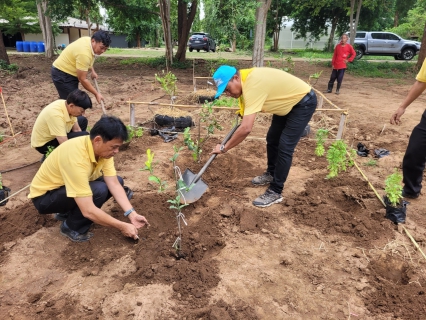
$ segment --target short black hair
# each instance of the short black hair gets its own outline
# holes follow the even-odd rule
[[[68,94],[68,95],[66,100],[67,104],[73,104],[84,109],[92,108],[92,102],[90,98],[86,92],[78,89],[77,89]]]
[[[90,139],[93,140],[97,136],[101,136],[104,143],[105,142],[110,141],[114,139],[121,139],[124,143],[124,141],[128,140],[128,134],[127,129],[123,122],[119,118],[112,116],[103,115],[95,124],[90,131]]]
[[[103,30],[99,30],[92,35],[91,39],[93,39],[97,42],[102,42],[104,46],[109,47],[111,43],[111,40],[110,36],[108,32]]]

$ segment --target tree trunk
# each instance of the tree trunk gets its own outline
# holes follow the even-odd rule
[[[89,10],[87,8],[85,11],[86,18],[86,22],[88,26],[88,36],[91,37],[92,35],[91,27],[92,25],[89,14]]]
[[[425,23],[423,35],[422,39],[421,48],[419,53],[418,60],[416,66],[417,69],[419,70],[421,67],[426,57],[426,23]]]
[[[189,9],[188,13],[188,7],[189,1],[187,2],[184,0],[178,0],[178,47],[177,52],[175,57],[178,61],[183,62],[186,60],[186,53],[187,43],[192,24],[195,18],[197,10],[198,4],[198,0],[192,0]]]
[[[394,15],[394,23],[393,27],[397,27],[399,23],[399,14],[397,10]]]
[[[264,48],[266,33],[266,22],[267,14],[271,4],[271,0],[257,0],[258,4],[256,11],[256,20],[255,33],[253,53],[252,60],[252,65],[258,67],[262,67],[264,60]]]
[[[141,39],[140,32],[137,32],[136,36],[137,48],[140,48],[141,46]]]
[[[25,42],[25,33],[24,32],[20,32],[20,34],[23,42],[24,40]]]
[[[42,31],[44,43],[45,43],[45,54],[46,58],[52,58],[53,56],[53,37],[52,26],[50,17],[45,15],[45,11],[46,13],[48,5],[47,0],[42,0],[38,2],[37,3],[37,7],[39,19],[40,27]]]
[[[166,52],[166,62],[167,62],[171,65],[173,62],[173,48],[171,38],[170,7],[170,0],[159,0],[160,15],[162,22]],[[168,71],[168,66],[167,69]]]
[[[3,37],[3,36],[0,31],[0,60],[1,60],[5,61],[8,66],[10,63],[9,58],[4,44]]]
[[[354,45],[355,37],[361,8],[362,4],[362,0],[351,0],[350,15],[350,19],[349,23],[350,27],[350,43],[353,47]],[[357,5],[357,9],[356,13],[355,22],[354,21],[354,15],[355,5]]]
[[[329,52],[333,52],[334,50],[334,42],[336,27],[337,29],[338,18],[336,15],[332,20],[331,31],[330,29],[330,34],[327,46],[327,51]]]
[[[237,28],[235,23],[234,21],[233,26],[234,31],[232,39],[230,42],[231,48],[231,52],[236,52],[236,43],[237,41],[236,36]]]

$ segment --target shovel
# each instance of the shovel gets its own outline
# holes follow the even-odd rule
[[[191,170],[187,169],[185,171],[183,174],[182,179],[186,186],[186,188],[182,188],[180,191],[182,195],[181,199],[181,203],[192,203],[196,201],[204,194],[208,187],[206,183],[201,180],[202,175],[218,154],[213,154],[206,163],[201,169],[198,174],[194,174]],[[233,128],[227,135],[224,139],[221,144],[224,145],[232,136],[239,126],[237,123]]]

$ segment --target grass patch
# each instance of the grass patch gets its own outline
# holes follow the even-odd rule
[[[5,71],[9,73],[15,73],[19,68],[17,64],[7,64],[6,61],[2,60],[0,60],[0,69]]]
[[[166,68],[166,60],[165,56],[160,56],[162,57],[152,57],[130,58],[124,59],[120,61],[120,64],[126,65],[139,64],[149,66],[155,68]],[[184,62],[174,61],[172,65],[170,66],[173,68],[179,69],[183,69],[192,68],[192,62],[188,60]]]
[[[370,78],[380,78],[399,79],[403,79],[409,77],[414,78],[417,73],[415,69],[416,64],[405,62],[397,62],[393,63],[387,62],[376,62],[357,60],[347,65],[347,72],[354,76],[358,76]],[[326,67],[331,68],[331,61],[319,63]]]

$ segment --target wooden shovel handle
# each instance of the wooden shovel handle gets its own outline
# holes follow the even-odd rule
[[[101,105],[103,113],[104,114],[106,114],[106,111],[103,100],[101,100]],[[100,93],[100,91],[98,85],[96,77],[94,80],[97,92]]]

